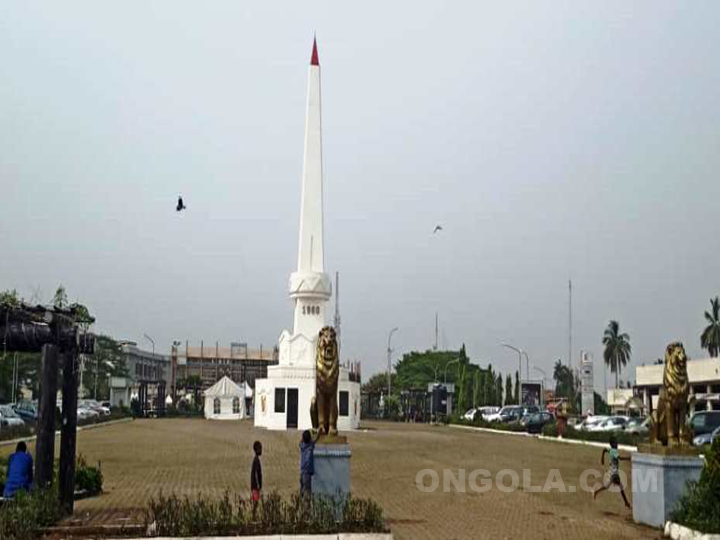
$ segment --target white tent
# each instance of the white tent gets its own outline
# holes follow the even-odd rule
[[[245,388],[233,382],[229,377],[225,376],[205,391],[205,403],[204,407],[205,417],[209,419],[221,419],[226,420],[237,419],[241,419],[245,417]]]

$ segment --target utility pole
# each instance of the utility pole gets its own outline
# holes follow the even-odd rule
[[[568,336],[568,367],[572,367],[572,283],[569,279],[569,314],[568,329],[569,327]]]

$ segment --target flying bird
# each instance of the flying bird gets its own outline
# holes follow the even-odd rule
[[[182,211],[182,210],[186,209],[186,206],[184,205],[182,197],[180,196],[178,199],[176,210],[178,212]]]
[[[434,230],[433,233],[434,234],[435,234],[439,231],[442,231],[443,229],[441,225],[436,225]]]

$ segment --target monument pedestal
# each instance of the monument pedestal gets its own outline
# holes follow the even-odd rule
[[[315,473],[313,477],[313,494],[337,499],[339,501],[343,500],[350,494],[350,467],[351,451],[348,443],[331,443],[323,444],[322,440],[315,446],[314,455],[314,465]]]
[[[695,454],[690,454],[683,449],[673,455],[673,449],[664,449],[662,453],[651,453],[645,452],[646,448],[639,448],[640,451],[632,455],[633,518],[636,522],[656,527],[663,527],[675,508],[681,496],[686,493],[686,483],[691,480],[698,480],[703,467],[703,460]]]

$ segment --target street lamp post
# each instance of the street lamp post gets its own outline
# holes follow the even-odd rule
[[[445,366],[444,379],[444,383],[446,387],[447,385],[447,370],[449,365],[455,363],[459,362],[460,358],[456,358],[456,359],[449,361]]]
[[[510,349],[518,353],[519,361],[519,366],[518,377],[520,377],[522,369],[522,355],[524,351],[510,344],[504,343],[502,343],[502,346],[506,348]]]
[[[146,334],[144,334],[144,336],[147,340],[151,342],[152,346],[153,361],[155,358],[155,343],[153,339],[149,336]]]
[[[388,356],[388,369],[387,378],[388,398],[390,397],[391,389],[391,355],[392,351],[391,346],[391,340],[392,336],[398,329],[398,327],[393,327],[389,333],[388,340],[387,352]]]
[[[526,378],[529,382],[530,377],[529,373],[530,367],[530,361],[526,351],[525,352],[523,349],[522,354],[524,354],[526,358]]]

